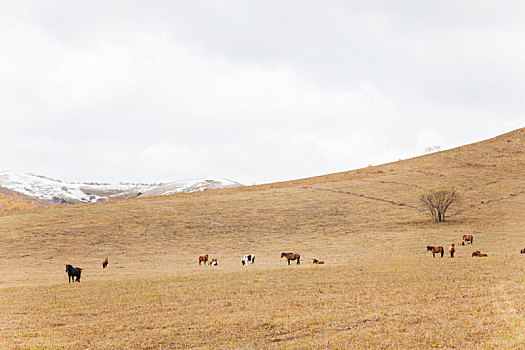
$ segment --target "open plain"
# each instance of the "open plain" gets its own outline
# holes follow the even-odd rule
[[[272,184],[167,196],[68,206],[25,207],[7,211],[0,218],[0,348],[13,349],[187,349],[296,349],[431,348],[514,349],[525,348],[525,254],[519,254],[525,246],[525,128],[485,141],[408,160],[307,179]],[[419,203],[419,196],[430,189],[456,187],[462,200],[448,209],[446,222],[435,223]],[[456,257],[433,258],[426,245],[447,246],[456,242]],[[68,284],[64,264],[83,267],[81,283]],[[301,253],[301,265],[287,265],[280,252]],[[198,266],[198,256],[206,254],[219,260],[218,267]],[[242,266],[241,257],[252,252],[257,257],[254,265]],[[465,233],[474,235],[474,245],[457,246]],[[471,258],[476,249],[488,254],[488,258]],[[312,265],[313,257],[325,261],[325,265]],[[108,256],[109,266],[102,270],[101,261]]]

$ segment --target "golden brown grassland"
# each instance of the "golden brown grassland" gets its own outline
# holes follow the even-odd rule
[[[469,348],[525,348],[525,256],[518,253],[525,245],[525,131],[521,129],[483,142],[404,161],[354,171],[289,182],[200,193],[36,209],[0,216],[0,348],[120,348],[137,349],[220,348],[224,349]],[[463,196],[462,202],[449,208],[447,223],[432,223],[428,214],[419,208],[418,196],[427,189],[454,185]],[[459,243],[463,234],[474,234],[474,246],[457,247],[456,258],[432,258],[425,246]],[[63,264],[68,263],[84,268],[81,284],[68,284]],[[302,254],[302,264],[287,266],[279,253],[292,251]],[[218,259],[219,267],[198,267],[197,256],[205,254]],[[255,266],[242,266],[240,258],[249,252],[257,255]],[[475,249],[488,253],[489,258],[470,258]],[[312,266],[310,258],[324,259],[326,265]],[[107,255],[109,267],[103,271],[100,263]]]
[[[52,204],[51,201],[40,200],[20,193],[18,193],[2,187],[0,187],[0,216],[15,213],[22,211],[29,210],[45,206],[48,206]]]

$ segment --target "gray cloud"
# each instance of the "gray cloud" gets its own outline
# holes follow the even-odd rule
[[[0,13],[0,120],[4,132],[0,142],[0,155],[4,169],[37,172],[71,181],[165,181],[211,173],[249,184],[290,179],[352,169],[422,154],[426,146],[440,145],[447,148],[482,139],[523,126],[525,79],[522,66],[525,57],[523,5],[515,2],[467,1],[395,1],[306,1],[276,2],[215,1],[203,2],[143,1],[45,2],[8,3]]]

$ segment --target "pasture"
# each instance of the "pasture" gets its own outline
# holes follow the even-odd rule
[[[525,131],[519,130],[487,141],[413,159],[326,176],[274,184],[199,193],[25,210],[0,217],[0,348],[79,349],[85,348],[170,349],[188,348],[249,349],[446,348],[503,349],[525,348],[525,256],[519,252],[525,247],[525,154]],[[418,202],[419,194],[432,187],[455,186],[462,195],[462,202],[450,208],[445,223],[433,223]],[[427,245],[448,247],[455,242],[455,258],[426,252]],[[69,284],[64,264],[82,268],[82,282]],[[199,256],[207,255],[219,260],[219,267],[199,266]],[[301,265],[280,258],[281,251],[301,254]],[[256,264],[241,265],[242,256],[253,252],[257,257]],[[475,236],[473,245],[459,246],[464,234]],[[475,250],[489,254],[486,258],[471,258]],[[109,266],[103,270],[100,262],[108,256]],[[323,265],[312,264],[313,258],[325,261]]]

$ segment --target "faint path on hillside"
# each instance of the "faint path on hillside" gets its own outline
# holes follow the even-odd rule
[[[443,177],[446,175],[442,174],[437,174],[429,171],[419,170],[415,170],[417,171],[412,171],[418,173],[419,173],[430,176],[436,176]]]
[[[416,184],[412,184],[394,181],[376,180],[363,179],[360,181],[372,182],[376,183],[389,184],[393,184],[405,186],[418,188],[422,188],[422,187]]]
[[[317,187],[301,186],[299,187],[293,187],[293,188],[313,190],[320,191],[324,191],[355,196],[356,197],[387,203],[400,207],[405,207],[413,209],[420,211],[420,212],[425,210],[420,207],[414,205],[398,202],[391,200],[367,195],[355,192],[346,191]],[[465,212],[481,205],[485,205],[501,201],[515,197],[524,194],[525,190],[522,190],[515,192],[508,195],[493,199],[483,200],[478,203],[469,205],[460,209],[453,213],[447,215],[447,217],[453,217],[464,213]],[[499,182],[503,179],[498,179],[500,180],[490,181],[485,183],[474,185],[464,190],[467,191],[472,190],[478,187],[495,183]]]
[[[387,184],[393,184],[423,189],[423,187],[416,184],[413,184],[394,181],[378,180],[376,180],[362,179],[362,181],[378,183]],[[498,179],[472,185],[463,189],[466,192],[471,191],[480,187],[482,187],[498,183],[502,181],[508,179],[505,177],[500,177]],[[435,176],[443,176],[445,175],[439,174],[429,174],[425,173],[426,175]]]
[[[344,194],[350,195],[371,200],[384,202],[401,207],[406,207],[418,210],[418,211],[422,211],[422,209],[416,206],[404,203],[396,202],[392,200],[377,197],[369,196],[364,194],[353,192],[338,190],[331,189],[318,187],[301,186],[299,187],[294,187],[294,188],[314,190],[321,191],[326,191],[335,193]]]
[[[462,214],[467,211],[480,206],[480,205],[484,205],[493,203],[512,198],[525,193],[525,190],[521,190],[516,192],[512,193],[507,196],[503,196],[498,198],[486,200],[482,200],[478,203],[472,204],[460,209],[454,213],[447,216],[451,217]],[[464,189],[465,192],[471,191],[480,187],[496,184],[508,179],[507,177],[500,177],[500,178],[482,183],[475,184],[469,187]]]
[[[475,184],[469,187],[464,189],[465,193],[467,191],[470,191],[480,187],[487,186],[489,185],[498,183],[507,179],[504,177],[502,177],[496,180],[488,181],[483,183]]]
[[[485,205],[501,201],[512,198],[525,193],[525,190],[521,190],[516,192],[512,193],[507,196],[503,196],[495,199],[485,200],[480,201],[480,203],[472,204],[459,210],[452,214],[448,215],[448,217],[452,217],[463,213],[473,208],[478,207],[481,205]]]
[[[525,193],[525,190],[520,190],[520,191],[512,193],[507,196],[503,196],[495,199],[482,200],[478,203],[469,205],[460,209],[455,212],[446,216],[452,217],[463,213],[467,211],[480,206],[497,202],[511,198]],[[494,184],[496,184],[508,179],[507,177],[501,177],[494,180],[487,181],[482,183],[474,184],[470,186],[463,189],[464,192],[472,191],[481,187],[488,186]],[[446,175],[433,173],[432,172],[419,170],[415,172],[430,176],[436,176],[443,177]],[[404,185],[422,188],[421,186],[415,185],[404,184]],[[385,182],[383,183],[391,183],[402,184],[404,183],[390,182]],[[383,182],[382,180],[378,182]]]

